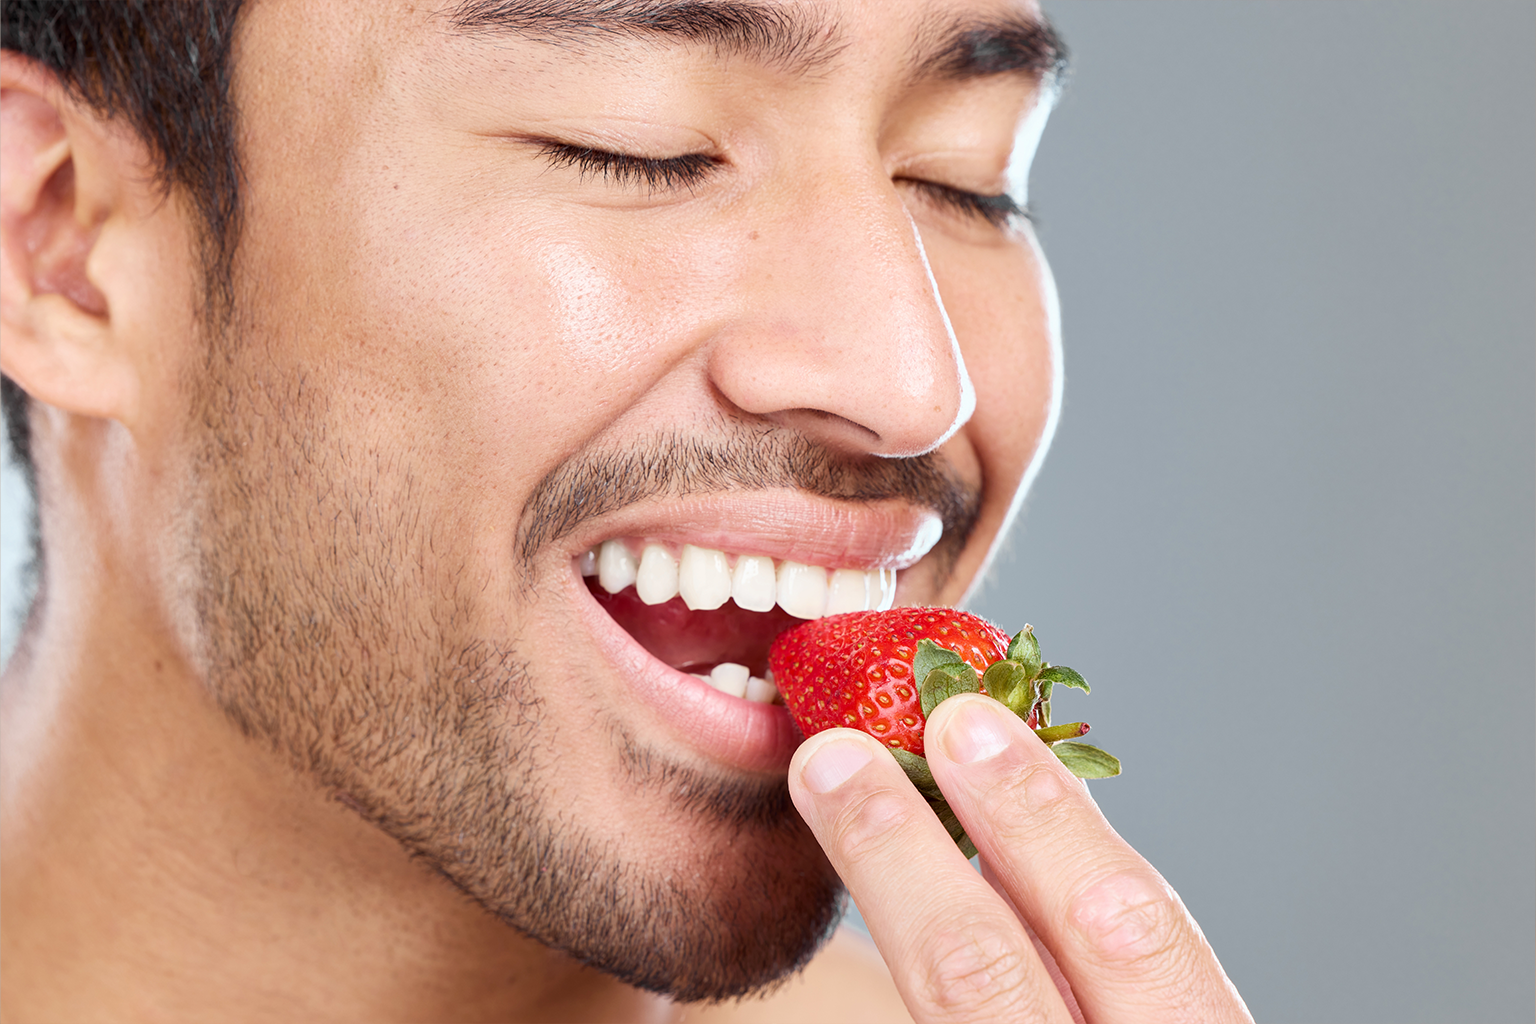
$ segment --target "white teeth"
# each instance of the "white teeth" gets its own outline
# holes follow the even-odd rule
[[[750,701],[762,703],[772,703],[778,698],[779,693],[776,687],[772,682],[756,676],[750,676],[746,684],[745,698]]]
[[[866,610],[874,607],[878,600],[878,588],[871,586],[873,574],[858,570],[845,568],[834,571],[829,582],[825,614],[829,615]]]
[[[696,677],[723,693],[758,703],[770,704],[779,699],[779,692],[772,681],[771,671],[766,679],[751,675],[746,667],[740,664],[725,662],[717,665],[708,675],[692,673]]]
[[[795,617],[807,619],[862,610],[886,610],[894,605],[897,571],[889,569],[829,569],[787,560],[777,565],[767,556],[739,555],[733,570],[725,552],[686,544],[678,561],[662,543],[647,544],[638,563],[625,542],[613,539],[577,558],[582,576],[597,576],[600,585],[611,594],[633,585],[644,603],[656,605],[681,595],[685,604],[692,610],[713,610],[732,600],[746,611],[769,612],[776,604]]]
[[[778,567],[777,582],[777,604],[792,616],[804,619],[820,618],[825,614],[827,603],[827,571],[824,567],[807,565],[786,560]]]
[[[616,540],[608,540],[603,543],[598,554],[597,564],[599,584],[609,593],[616,593],[635,583],[637,575],[637,565],[634,558],[622,541]]]
[[[651,544],[645,547],[636,576],[635,585],[638,596],[646,605],[654,605],[666,602],[678,595],[678,566],[670,553],[663,545]]]
[[[776,600],[775,568],[771,558],[760,556],[739,556],[732,578],[732,598],[740,608],[757,612],[765,612],[772,609]]]
[[[725,555],[719,551],[685,544],[678,567],[678,590],[688,608],[695,610],[711,610],[721,607],[732,595],[732,574]]]
[[[739,698],[745,697],[748,691],[750,674],[746,666],[734,663],[724,662],[717,665],[712,669],[709,679],[711,686],[720,691]]]

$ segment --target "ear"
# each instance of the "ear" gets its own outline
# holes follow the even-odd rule
[[[132,424],[140,398],[139,355],[114,318],[112,295],[130,284],[126,280],[100,281],[124,262],[120,254],[102,259],[102,229],[133,202],[131,193],[153,189],[152,173],[146,173],[143,150],[119,124],[107,122],[69,95],[46,67],[12,52],[0,52],[0,324],[3,328],[0,368],[32,397],[66,412]]]

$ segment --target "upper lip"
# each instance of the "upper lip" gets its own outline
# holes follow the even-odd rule
[[[734,553],[751,554],[831,568],[904,569],[918,561],[940,538],[940,518],[935,511],[895,499],[863,503],[830,500],[791,489],[777,489],[709,494],[637,503],[601,517],[567,537],[568,556],[573,558],[610,538],[623,537],[680,545],[685,543]]]

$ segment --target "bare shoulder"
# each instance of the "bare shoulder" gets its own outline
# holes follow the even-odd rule
[[[710,1007],[686,1007],[681,1019],[689,1024],[859,1024],[866,1022],[906,1022],[911,1021],[887,968],[869,937],[848,926],[840,927],[825,949],[800,974],[765,999],[752,999]]]

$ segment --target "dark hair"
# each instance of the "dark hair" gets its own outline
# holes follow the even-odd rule
[[[239,165],[235,136],[235,118],[230,92],[232,35],[243,0],[6,0],[0,7],[0,46],[36,60],[56,74],[65,89],[106,118],[123,118],[146,143],[158,165],[160,185],[167,190],[184,189],[199,214],[199,242],[204,269],[205,315],[218,315],[229,308],[233,257],[239,234]],[[0,378],[0,389],[11,453],[36,494],[27,394],[9,378]]]

